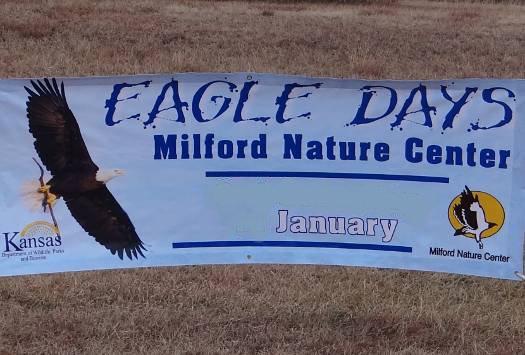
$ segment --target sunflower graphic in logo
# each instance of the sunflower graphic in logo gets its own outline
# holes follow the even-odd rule
[[[493,196],[485,192],[479,191],[472,191],[465,185],[465,189],[453,199],[448,208],[448,217],[451,225],[455,231],[454,235],[457,236],[461,235],[469,238],[473,238],[478,244],[480,249],[483,249],[482,239],[490,237],[494,235],[502,228],[505,218],[505,214],[504,209],[500,202]]]
[[[42,237],[58,236],[60,233],[57,227],[50,223],[45,221],[36,221],[29,224],[21,231],[20,236],[23,237],[33,237],[44,236]]]

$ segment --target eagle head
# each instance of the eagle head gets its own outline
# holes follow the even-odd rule
[[[105,184],[106,183],[112,179],[118,176],[121,176],[125,174],[125,171],[121,169],[111,169],[109,170],[101,170],[97,171],[96,176],[96,180]]]

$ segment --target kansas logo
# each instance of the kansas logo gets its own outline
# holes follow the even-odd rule
[[[4,252],[19,252],[25,249],[53,247],[57,247],[62,245],[62,240],[58,228],[52,224],[45,221],[36,221],[27,225],[21,232],[3,233],[5,244]]]
[[[465,189],[457,196],[451,202],[448,209],[448,215],[449,221],[455,231],[454,235],[459,236],[461,235],[466,237],[475,239],[478,244],[480,249],[483,249],[482,239],[490,237],[494,235],[502,228],[505,218],[505,214],[504,209],[500,202],[493,196],[485,192],[477,191],[472,191],[465,185]]]

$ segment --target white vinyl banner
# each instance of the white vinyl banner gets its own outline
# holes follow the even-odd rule
[[[364,81],[261,74],[189,74],[78,78],[16,79],[0,80],[0,276],[83,270],[197,264],[234,264],[257,263],[347,265],[436,271],[514,279],[523,271],[523,238],[525,230],[525,150],[521,145],[525,132],[525,80]]]

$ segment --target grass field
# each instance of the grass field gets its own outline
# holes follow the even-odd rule
[[[430,273],[336,267],[292,266],[209,266],[73,273],[0,279],[0,354],[45,353],[61,354],[88,353],[108,354],[117,353],[330,354],[355,353],[430,354],[434,353],[503,354],[525,353],[525,287],[522,283]],[[0,77],[74,76],[197,71],[249,71],[374,79],[421,79],[473,77],[524,78],[525,69],[525,7],[518,2],[486,3],[403,1],[380,1],[362,5],[307,1],[266,2],[160,1],[57,1],[4,0],[0,2]]]

